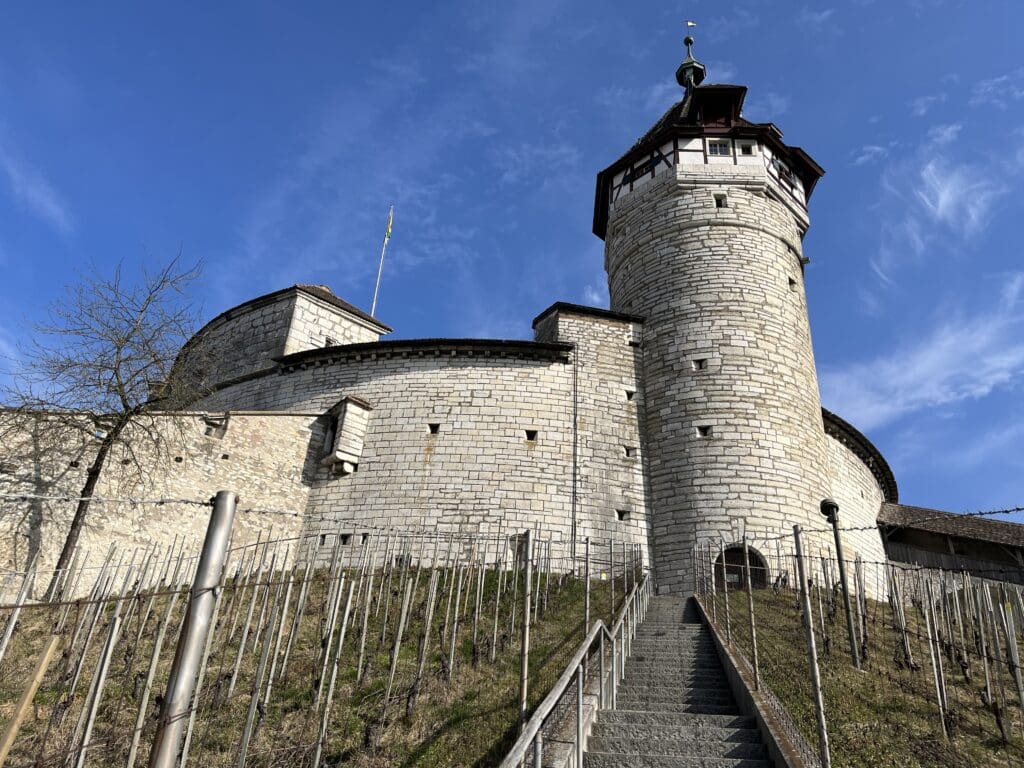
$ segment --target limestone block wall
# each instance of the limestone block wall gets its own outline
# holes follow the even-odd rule
[[[745,519],[748,530],[764,537],[791,533],[794,522],[820,528],[817,503],[829,491],[825,442],[802,276],[801,236],[807,220],[774,196],[763,169],[747,166],[678,166],[614,205],[605,242],[612,310],[643,316],[644,424],[648,457],[651,529],[659,585],[674,590],[693,589],[692,546],[701,539],[735,539],[733,520]],[[716,205],[715,194],[726,195],[726,206]]]
[[[290,323],[282,354],[288,354],[333,345],[338,345],[373,342],[380,338],[380,330],[357,316],[347,313],[332,305],[306,293],[298,292],[295,297]]]
[[[205,385],[211,385],[241,377],[273,367],[272,358],[284,354],[297,298],[295,292],[277,292],[224,312],[209,323],[185,345],[177,363]]]
[[[565,308],[542,317],[535,327],[536,339],[567,342],[575,344],[574,366],[577,457],[577,480],[578,536],[638,543],[647,548],[649,528],[644,480],[646,456],[642,450],[639,416],[642,400],[642,380],[638,369],[640,329],[639,322]],[[598,556],[607,560],[608,554],[602,550]]]
[[[112,450],[95,496],[111,498],[208,500],[217,490],[231,490],[241,495],[239,509],[286,511],[294,514],[239,511],[234,527],[233,544],[251,543],[260,534],[282,538],[298,535],[317,463],[310,449],[315,417],[301,414],[243,413],[213,414],[160,415],[151,426],[164,435],[159,451],[139,433],[131,443],[144,472],[138,473],[124,450]],[[62,430],[53,418],[22,421],[16,432],[7,429],[0,469],[0,493],[75,497],[81,492],[86,470],[95,454],[96,442],[78,432]],[[136,549],[156,544],[165,547],[184,540],[185,551],[198,554],[209,516],[209,508],[183,504],[155,505],[113,501],[92,503],[80,541],[90,566],[99,566],[112,542],[127,561]],[[20,580],[19,573],[38,551],[42,570],[54,567],[75,510],[74,500],[0,500],[0,591],[10,592]]]
[[[875,527],[883,499],[883,493],[872,472],[854,452],[838,441],[830,437],[826,440],[831,496],[840,506],[840,527],[845,528],[865,528],[869,530],[843,532],[844,551],[851,562],[859,555],[866,563],[884,563],[887,559],[880,535]],[[878,565],[871,565],[866,568],[872,590],[881,593],[884,589],[884,580],[882,570]]]

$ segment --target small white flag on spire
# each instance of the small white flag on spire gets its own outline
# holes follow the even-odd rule
[[[692,28],[697,26],[697,25],[695,21],[687,20],[686,23],[687,28]]]

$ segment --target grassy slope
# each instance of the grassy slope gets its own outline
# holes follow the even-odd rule
[[[826,632],[823,640],[816,594],[813,606],[833,766],[898,766],[907,768],[1018,765],[1024,762],[1021,709],[1012,676],[1004,668],[991,674],[996,692],[1001,680],[1012,725],[1012,739],[1003,745],[994,713],[983,706],[984,674],[978,655],[969,653],[971,680],[967,679],[951,648],[942,657],[952,718],[953,738],[948,742],[943,739],[923,620],[917,612],[907,611],[912,647],[917,670],[911,670],[903,662],[901,634],[893,627],[889,605],[868,600],[869,638],[867,658],[860,672],[851,665],[844,613],[838,601],[833,616],[823,595]],[[806,644],[795,593],[789,591],[776,595],[769,589],[754,591],[761,676],[783,702],[810,745],[817,746],[816,720],[809,677]],[[752,659],[746,592],[730,594],[730,610],[734,642],[747,657]],[[724,627],[724,600],[719,594],[717,608],[720,624]]]
[[[460,620],[455,675],[449,684],[443,674],[438,639],[446,603],[440,595],[434,617],[429,659],[419,702],[411,718],[405,718],[406,697],[415,673],[428,579],[422,578],[402,647],[386,724],[381,722],[390,651],[399,603],[396,581],[390,605],[388,640],[378,646],[383,611],[368,624],[367,643],[370,670],[361,687],[355,684],[358,626],[350,628],[345,645],[323,761],[324,765],[379,766],[486,766],[495,764],[515,739],[519,670],[519,604],[515,637],[508,637],[508,594],[503,598],[496,663],[487,661],[494,616],[493,577],[486,582],[479,634],[481,663],[472,665],[472,603]],[[249,747],[247,766],[308,765],[319,722],[311,707],[324,590],[318,582],[312,592],[285,678],[274,686],[271,702]],[[239,738],[246,717],[259,652],[246,652],[233,698],[222,703],[239,641],[221,642],[227,630],[222,625],[209,666],[188,765],[215,768],[236,764]],[[137,708],[137,678],[149,664],[159,603],[138,646],[132,649],[138,628],[133,622],[118,645],[89,753],[89,766],[124,766]],[[54,662],[17,741],[8,766],[55,765],[66,754],[106,629],[109,612],[99,624],[76,696],[59,726],[56,721],[64,697],[63,662]],[[583,591],[581,583],[566,579],[559,590],[553,578],[549,588],[549,606],[531,633],[530,708],[536,706],[563,670],[583,634]],[[45,611],[26,611],[0,671],[0,729],[8,721],[43,644],[50,621]],[[608,616],[611,607],[607,584],[593,584],[592,617]],[[163,692],[173,650],[173,639],[164,648],[153,697]],[[152,702],[136,765],[146,765],[156,709]],[[621,602],[621,580],[616,594]]]

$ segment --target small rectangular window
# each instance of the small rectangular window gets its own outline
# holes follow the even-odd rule
[[[428,423],[429,434],[433,435],[437,435],[439,433],[440,423]]]
[[[712,156],[731,156],[731,148],[729,140],[709,140],[708,145],[708,154]]]
[[[327,539],[327,535],[325,534],[321,534],[320,537],[320,546],[324,546],[326,543]]]
[[[717,209],[728,208],[728,202],[727,195],[723,193],[714,194],[715,206]]]
[[[635,391],[631,390],[625,390],[625,396],[627,401],[633,401],[635,397]]]
[[[752,144],[745,143],[741,145],[741,154],[747,156],[752,156],[754,153],[754,145]]]
[[[630,347],[639,348],[642,346],[642,342],[635,340],[630,340],[628,343]]]
[[[712,425],[699,425],[696,429],[699,437],[710,437],[712,434]]]
[[[617,509],[616,512],[617,519],[620,521],[628,521],[631,515],[631,511],[624,509]]]
[[[624,449],[624,453],[627,458],[635,458],[637,449],[632,446],[623,446]]]
[[[331,347],[336,345],[336,340],[332,337],[326,335],[324,343],[324,347]]]
[[[351,538],[351,534],[341,534],[341,545],[349,545]]]
[[[703,370],[707,369],[708,359],[704,358],[699,359],[695,359],[691,361],[691,366],[694,371]]]
[[[527,441],[531,442],[535,442],[537,438],[538,430],[525,430],[525,436]]]
[[[798,286],[796,279],[790,277],[788,281],[790,290],[795,291],[797,291],[797,284]]]

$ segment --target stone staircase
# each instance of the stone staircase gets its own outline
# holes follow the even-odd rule
[[[680,597],[652,597],[645,621],[641,624],[625,666],[625,676],[618,689],[616,710],[600,710],[593,726],[584,759],[584,768],[768,768],[772,765],[753,718],[741,717],[708,630],[701,622],[693,602]]]

